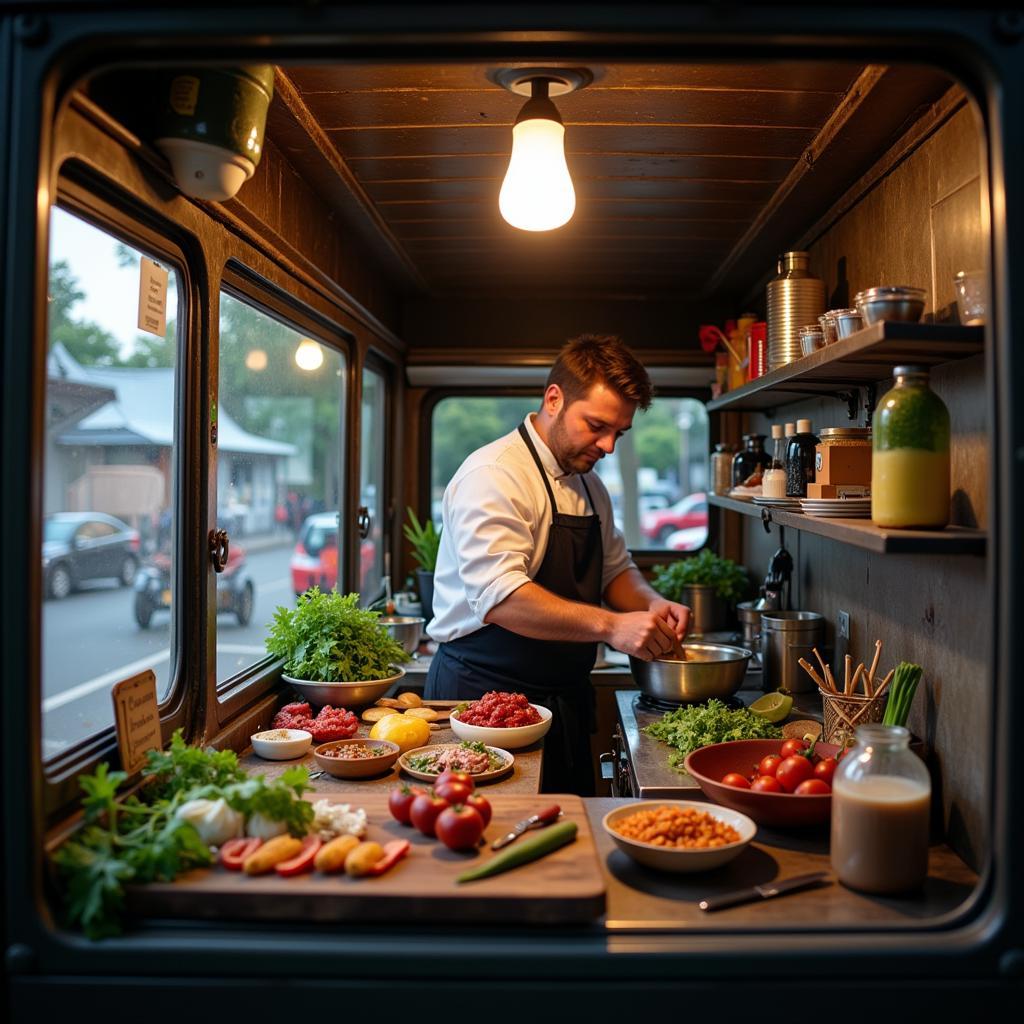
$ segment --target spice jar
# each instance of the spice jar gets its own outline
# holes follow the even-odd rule
[[[927,874],[931,781],[924,763],[909,748],[910,733],[904,727],[875,724],[857,727],[855,747],[842,759],[833,779],[831,831],[831,866],[841,884],[866,892],[881,894],[904,892],[921,886]]]
[[[732,486],[741,486],[747,478],[757,471],[768,466],[772,460],[764,448],[765,435],[759,434],[743,434],[744,449],[737,453],[732,463]]]
[[[800,418],[797,422],[797,431],[789,440],[786,452],[786,497],[807,497],[807,485],[815,481],[815,458],[818,439],[811,431],[811,420]]]
[[[895,528],[944,528],[949,520],[950,492],[950,419],[945,403],[929,388],[927,368],[900,365],[893,370],[895,385],[879,401],[874,414],[871,487],[872,493],[872,518],[876,525]]]
[[[734,458],[735,446],[727,443],[718,443],[710,457],[710,468],[711,494],[722,496],[727,495],[732,485],[732,466]]]
[[[864,497],[870,494],[872,450],[872,437],[870,428],[846,427],[829,427],[819,430],[819,442],[815,451],[815,481],[807,485],[807,497],[817,499],[852,497]]]

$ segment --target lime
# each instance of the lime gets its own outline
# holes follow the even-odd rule
[[[778,692],[773,692],[760,697],[749,706],[749,710],[770,722],[777,723],[786,718],[791,710],[793,702],[792,697]]]

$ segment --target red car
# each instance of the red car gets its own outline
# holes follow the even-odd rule
[[[303,523],[290,563],[290,569],[294,594],[299,596],[315,584],[325,591],[337,586],[339,561],[338,540],[338,528],[339,516],[336,511],[312,514]],[[360,583],[361,587],[374,564],[376,551],[375,541],[365,539],[360,546]]]
[[[681,499],[673,505],[667,508],[648,511],[641,515],[641,531],[645,537],[662,545],[666,544],[670,536],[680,530],[692,528],[707,527],[708,519],[708,506],[705,492],[696,492]]]

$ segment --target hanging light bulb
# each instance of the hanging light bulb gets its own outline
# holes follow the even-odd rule
[[[529,68],[504,70],[496,75],[498,83],[518,94],[531,96],[518,113],[513,130],[513,142],[510,162],[499,194],[499,207],[502,217],[511,225],[522,230],[538,232],[552,230],[566,224],[573,215],[576,203],[575,191],[565,158],[564,143],[565,129],[560,115],[549,94],[562,95],[584,86],[592,79],[586,70]]]
[[[319,368],[323,362],[323,355],[320,345],[310,339],[303,339],[296,350],[295,355],[295,362],[300,369],[311,372]]]

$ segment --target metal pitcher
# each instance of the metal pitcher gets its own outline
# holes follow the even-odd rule
[[[814,663],[813,648],[822,646],[824,638],[824,617],[819,613],[808,611],[766,611],[761,614],[761,657],[763,669],[762,685],[765,691],[784,689],[791,693],[814,691],[814,683],[799,664],[799,659],[804,658]]]

